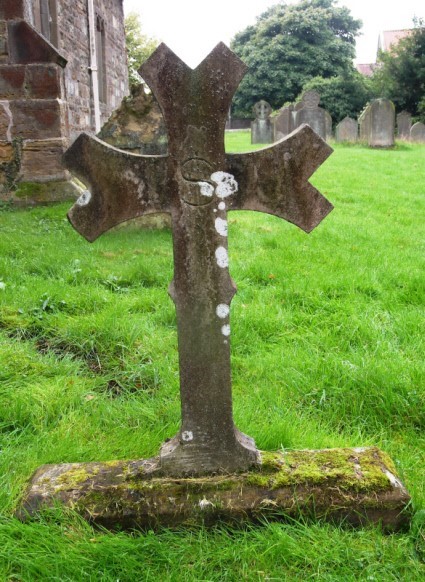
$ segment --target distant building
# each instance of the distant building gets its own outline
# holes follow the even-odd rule
[[[405,38],[413,33],[413,29],[403,29],[401,30],[383,31],[379,33],[378,40],[377,53],[375,63],[363,64],[356,64],[356,69],[363,75],[368,77],[372,75],[377,66],[378,57],[380,52],[387,52],[391,50],[391,47],[395,47],[401,39]]]
[[[59,192],[64,193],[69,176],[61,164],[62,153],[81,131],[96,133],[128,92],[128,77],[124,27],[123,0],[0,0],[0,197],[4,199],[17,184],[24,182],[40,185],[26,190],[29,198],[33,197],[32,191],[47,199],[55,199]]]

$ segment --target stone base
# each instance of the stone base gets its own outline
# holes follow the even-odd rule
[[[397,477],[391,460],[376,447],[351,449],[305,450],[261,453],[262,467],[244,473],[190,478],[169,478],[161,475],[158,458],[146,460],[81,463],[41,466],[34,475],[16,516],[25,521],[46,507],[62,504],[77,511],[91,523],[110,528],[151,528],[223,522],[238,523],[268,519],[302,518],[323,519],[356,526],[370,523],[379,524],[387,531],[394,531],[408,526],[410,519],[410,496]]]
[[[81,192],[72,181],[66,180],[59,181],[39,182],[20,182],[17,186],[17,190],[2,193],[0,188],[0,201],[10,203],[16,206],[23,206],[23,207],[47,204],[54,202],[74,201],[80,196]]]

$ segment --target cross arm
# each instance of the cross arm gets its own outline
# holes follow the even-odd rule
[[[248,154],[226,154],[227,171],[233,175],[238,185],[238,192],[229,199],[229,210],[251,210],[265,212],[283,218],[308,232],[315,228],[333,208],[332,204],[309,183],[308,179],[333,151],[308,125],[304,124],[286,137],[273,145]]]
[[[98,139],[83,133],[64,154],[64,166],[89,187],[80,197],[68,213],[68,218],[75,229],[89,241],[93,241],[104,232],[124,221],[147,214],[170,211],[170,201],[167,195],[168,167],[168,156],[142,156],[128,153],[108,145]]]

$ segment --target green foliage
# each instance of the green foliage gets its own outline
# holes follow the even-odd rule
[[[229,251],[231,271],[239,290],[232,303],[232,366],[234,413],[238,428],[253,436],[262,450],[363,446],[376,445],[389,454],[412,496],[416,513],[411,531],[388,536],[375,527],[353,530],[321,523],[269,523],[242,529],[221,526],[174,531],[115,533],[95,530],[72,512],[57,510],[42,514],[38,520],[22,524],[10,515],[32,472],[41,464],[142,458],[156,454],[161,443],[178,430],[180,412],[175,308],[166,291],[173,274],[171,232],[140,230],[130,225],[108,232],[91,245],[73,231],[65,217],[69,204],[0,212],[0,581],[147,581],[258,580],[353,582],[360,580],[420,581],[425,579],[425,339],[425,275],[423,221],[425,214],[425,146],[405,143],[389,151],[335,144],[335,151],[311,180],[332,202],[336,208],[310,236],[275,217],[253,212],[229,212]],[[249,133],[228,133],[234,150],[250,149]]]
[[[316,77],[307,82],[302,91],[313,90],[317,91],[320,95],[320,106],[327,110],[331,115],[334,123],[338,123],[347,116],[356,119],[367,103],[374,96],[369,79],[354,70],[347,74],[331,78]]]
[[[347,8],[335,6],[335,0],[302,0],[296,4],[287,5],[283,3],[273,6],[258,18],[256,25],[247,28],[236,35],[231,44],[232,48],[242,59],[250,67],[235,96],[233,111],[236,116],[250,116],[252,107],[258,99],[266,99],[275,109],[281,107],[285,102],[293,101],[307,82],[314,77],[319,76],[326,78],[351,72],[353,68],[352,61],[355,54],[355,38],[361,26],[361,22],[352,18]]]
[[[388,52],[381,52],[378,59],[379,65],[375,70],[372,80],[377,94],[392,100],[398,111],[406,110],[425,123],[425,23],[423,19],[414,19],[415,27],[412,34],[400,40],[398,44]]]
[[[139,16],[136,12],[130,12],[125,19],[125,35],[128,60],[129,78],[130,85],[137,85],[143,81],[137,71],[143,63],[157,47],[159,43],[156,39],[143,34]]]

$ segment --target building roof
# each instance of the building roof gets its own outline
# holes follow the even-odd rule
[[[376,63],[360,64],[359,63],[355,65],[358,72],[363,75],[368,77],[373,75],[375,64]]]
[[[400,40],[410,35],[414,31],[411,29],[403,29],[399,30],[382,31],[379,36],[378,41],[378,51],[388,51],[393,46],[397,45]]]

